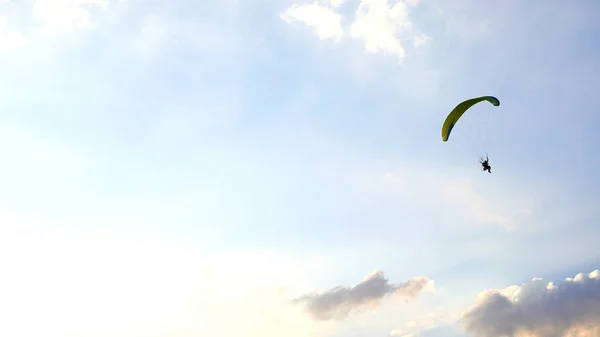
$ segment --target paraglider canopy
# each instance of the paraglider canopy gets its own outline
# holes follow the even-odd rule
[[[442,141],[446,142],[448,139],[453,128],[458,121],[461,117],[469,108],[478,103],[483,101],[487,101],[495,106],[500,106],[500,101],[496,97],[490,96],[482,96],[480,97],[474,98],[466,100],[458,104],[448,115],[443,124],[441,132],[442,137]]]

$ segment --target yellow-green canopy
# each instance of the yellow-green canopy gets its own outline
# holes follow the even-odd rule
[[[496,106],[500,106],[500,101],[496,97],[490,96],[483,96],[481,97],[473,98],[462,102],[457,105],[449,114],[445,120],[442,127],[442,139],[445,143],[447,141],[453,128],[456,123],[466,111],[472,106],[482,101],[487,101]]]

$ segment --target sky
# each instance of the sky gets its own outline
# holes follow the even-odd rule
[[[476,0],[222,0],[218,1],[58,0],[0,0],[0,335],[16,337],[189,337],[193,336],[302,337],[469,336],[600,337],[600,181],[596,177],[600,95],[599,1],[587,0],[480,1]],[[441,142],[441,125],[448,112],[463,99],[491,94],[502,102],[498,108],[484,102],[473,107],[455,127],[448,142]],[[493,173],[479,170],[478,159],[488,153]]]

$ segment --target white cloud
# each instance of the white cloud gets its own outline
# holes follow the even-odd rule
[[[365,47],[368,52],[376,52],[381,50],[386,53],[394,54],[401,59],[405,57],[405,50],[401,42],[396,35],[399,31],[407,31],[412,29],[412,23],[407,10],[403,2],[399,2],[390,8],[386,0],[362,0],[356,12],[356,18],[351,27],[351,35],[356,38],[362,38],[365,43]]]
[[[411,7],[417,6],[420,2],[420,0],[404,0],[404,4],[405,3],[409,6],[413,6]]]
[[[96,17],[100,11],[108,8],[112,0],[34,0],[30,2],[18,2],[4,1],[1,5],[5,6],[8,14],[0,15],[0,52],[7,52],[28,44],[35,44],[54,41],[58,38],[75,34],[79,31],[94,28],[96,24]]]
[[[596,337],[600,336],[600,269],[587,274],[579,274],[574,278],[569,278],[557,285],[551,282],[547,283],[538,278],[529,283],[513,286],[499,290],[489,290],[481,293],[478,302],[464,315],[462,320],[468,332],[477,337],[508,336],[556,337],[571,336],[581,336]]]
[[[408,11],[408,7],[417,6],[418,0],[399,1],[390,7],[387,0],[362,0],[358,6],[354,20],[349,28],[351,37],[363,40],[366,52],[381,52],[394,55],[401,60],[405,57],[406,52],[402,40],[406,39],[413,40],[413,46],[417,49],[429,41],[428,36],[422,33],[416,33]],[[293,5],[281,15],[282,19],[289,23],[296,21],[301,21],[314,28],[321,39],[332,38],[338,40],[343,36],[342,16],[333,9],[315,2],[311,4]],[[330,0],[332,8],[340,7],[343,1],[337,0]]]
[[[334,318],[342,318],[354,311],[364,308],[370,308],[377,307],[381,299],[385,297],[394,295],[405,299],[415,298],[423,291],[435,292],[435,283],[425,277],[416,277],[403,283],[397,284],[390,284],[382,271],[377,270],[366,277],[365,280],[351,287],[335,287],[325,292],[321,293],[308,294],[294,301],[298,303],[306,303],[306,309],[309,314],[316,319],[322,320],[326,320]]]
[[[332,7],[336,8],[341,6],[346,0],[328,0],[331,4]]]
[[[33,5],[33,17],[40,23],[45,34],[54,34],[69,33],[81,29],[87,29],[93,27],[92,15],[95,10],[104,9],[108,6],[110,0],[36,0]]]
[[[314,4],[300,5],[293,5],[282,14],[281,17],[285,22],[292,23],[298,21],[302,22],[313,28],[320,39],[325,39],[332,38],[338,40],[343,36],[343,30],[341,24],[341,15],[335,12],[331,9],[327,7],[313,3]]]

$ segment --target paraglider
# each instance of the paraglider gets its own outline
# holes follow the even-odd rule
[[[487,101],[495,106],[500,106],[500,101],[496,97],[492,96],[482,96],[466,100],[460,103],[449,113],[444,122],[441,131],[442,141],[445,142],[448,140],[452,130],[456,124],[466,111],[476,104],[483,101]],[[481,158],[480,161],[480,165],[482,166],[482,170],[491,173],[491,167],[489,164],[489,160],[486,153],[485,159]]]
[[[483,156],[480,160],[480,163],[482,167],[482,171],[489,171],[487,172],[491,173],[491,165],[489,164],[489,160],[487,156],[487,154],[485,159],[484,161]]]

